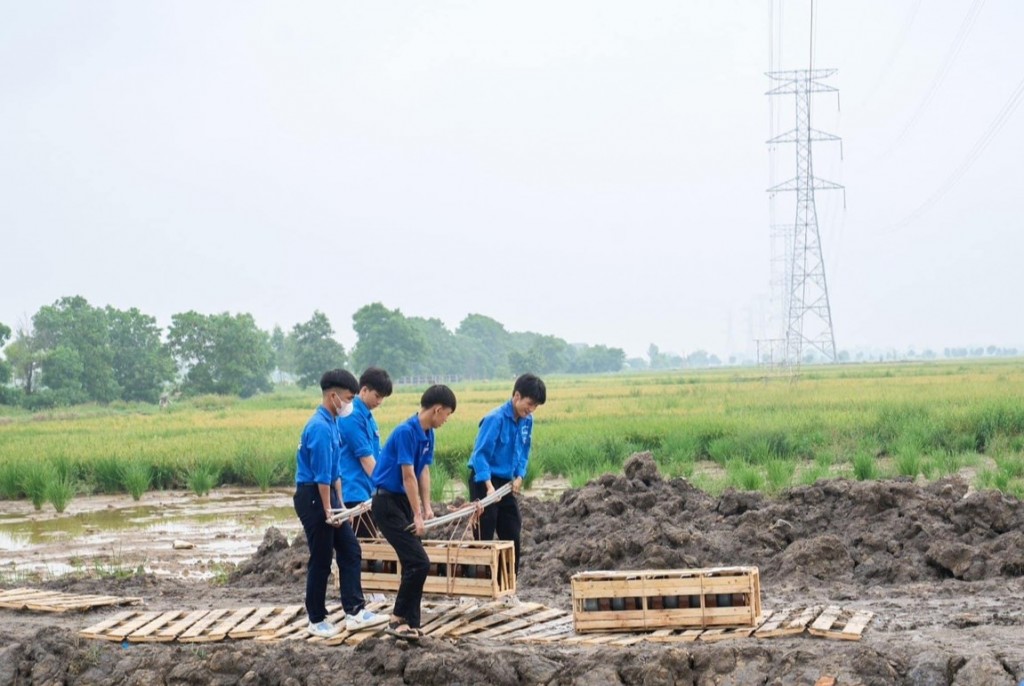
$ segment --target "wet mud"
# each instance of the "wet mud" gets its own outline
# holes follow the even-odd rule
[[[761,640],[750,638],[718,643],[640,644],[628,648],[532,645],[426,639],[416,646],[376,637],[354,647],[323,648],[298,642],[271,644],[242,641],[186,646],[175,644],[123,646],[78,638],[75,632],[109,611],[53,617],[0,611],[0,684],[491,684],[684,684],[697,686],[814,684],[824,674],[836,677],[836,685],[1016,686],[1024,677],[1024,504],[995,492],[973,492],[957,477],[926,484],[895,480],[869,483],[835,480],[790,490],[775,498],[730,491],[715,499],[682,479],[662,479],[650,454],[632,455],[621,474],[605,476],[552,500],[523,499],[524,535],[518,598],[569,609],[569,577],[577,571],[751,565],[760,567],[764,606],[769,609],[827,603],[875,611],[876,617],[858,643],[803,636]],[[46,585],[73,592],[142,595],[151,609],[229,607],[253,602],[293,603],[303,595],[306,555],[304,539],[269,528],[256,552],[221,583],[140,575],[116,579],[62,578]]]

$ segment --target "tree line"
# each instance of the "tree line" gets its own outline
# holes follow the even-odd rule
[[[220,394],[246,397],[273,389],[274,380],[314,386],[323,370],[341,366],[359,371],[373,364],[387,369],[394,379],[410,376],[444,376],[471,379],[501,378],[529,371],[540,374],[614,372],[624,368],[624,350],[600,345],[573,345],[558,337],[531,332],[509,332],[500,322],[480,314],[468,314],[453,332],[437,318],[406,317],[401,311],[376,302],[359,308],[352,316],[357,342],[350,352],[337,340],[329,318],[319,311],[287,332],[277,325],[270,333],[259,328],[251,314],[203,314],[193,311],[173,315],[166,333],[153,317],[138,310],[93,306],[82,296],[68,296],[37,310],[29,325],[14,330],[0,322],[0,403],[35,409],[88,402],[108,403],[116,401],[156,403],[167,392],[175,391],[187,395]]]

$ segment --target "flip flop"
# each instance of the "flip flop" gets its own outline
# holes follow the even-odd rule
[[[418,629],[409,627],[406,623],[390,622],[384,632],[396,638],[412,642],[418,642],[423,633]]]

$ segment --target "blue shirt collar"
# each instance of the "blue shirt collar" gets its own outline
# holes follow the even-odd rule
[[[370,415],[371,411],[362,399],[357,395],[353,398],[353,413],[360,413],[366,415]]]
[[[317,412],[327,420],[332,422],[337,419],[332,414],[325,406],[321,404],[317,407]]]

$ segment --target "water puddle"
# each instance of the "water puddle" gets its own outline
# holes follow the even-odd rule
[[[48,504],[38,513],[28,501],[0,501],[0,578],[14,583],[37,577],[55,577],[72,573],[129,574],[139,571],[177,577],[208,578],[224,575],[255,552],[267,528],[275,525],[290,540],[302,530],[292,508],[292,490],[280,489],[266,493],[235,488],[215,490],[203,498],[188,492],[148,492],[138,503],[126,495],[78,496],[69,503],[66,513],[58,514]],[[548,479],[539,479],[525,495],[546,498],[556,497],[568,486],[564,479]],[[184,542],[192,547],[175,548],[175,542]]]
[[[76,572],[122,574],[141,570],[162,575],[207,578],[223,574],[255,552],[267,527],[277,526],[289,539],[301,530],[292,508],[290,491],[267,492],[220,489],[203,498],[184,492],[147,493],[139,503],[126,496],[91,496],[74,498],[63,515],[47,507],[36,513],[29,502],[0,501],[0,577],[15,580],[37,576],[59,576]],[[192,546],[175,548],[176,542]]]

